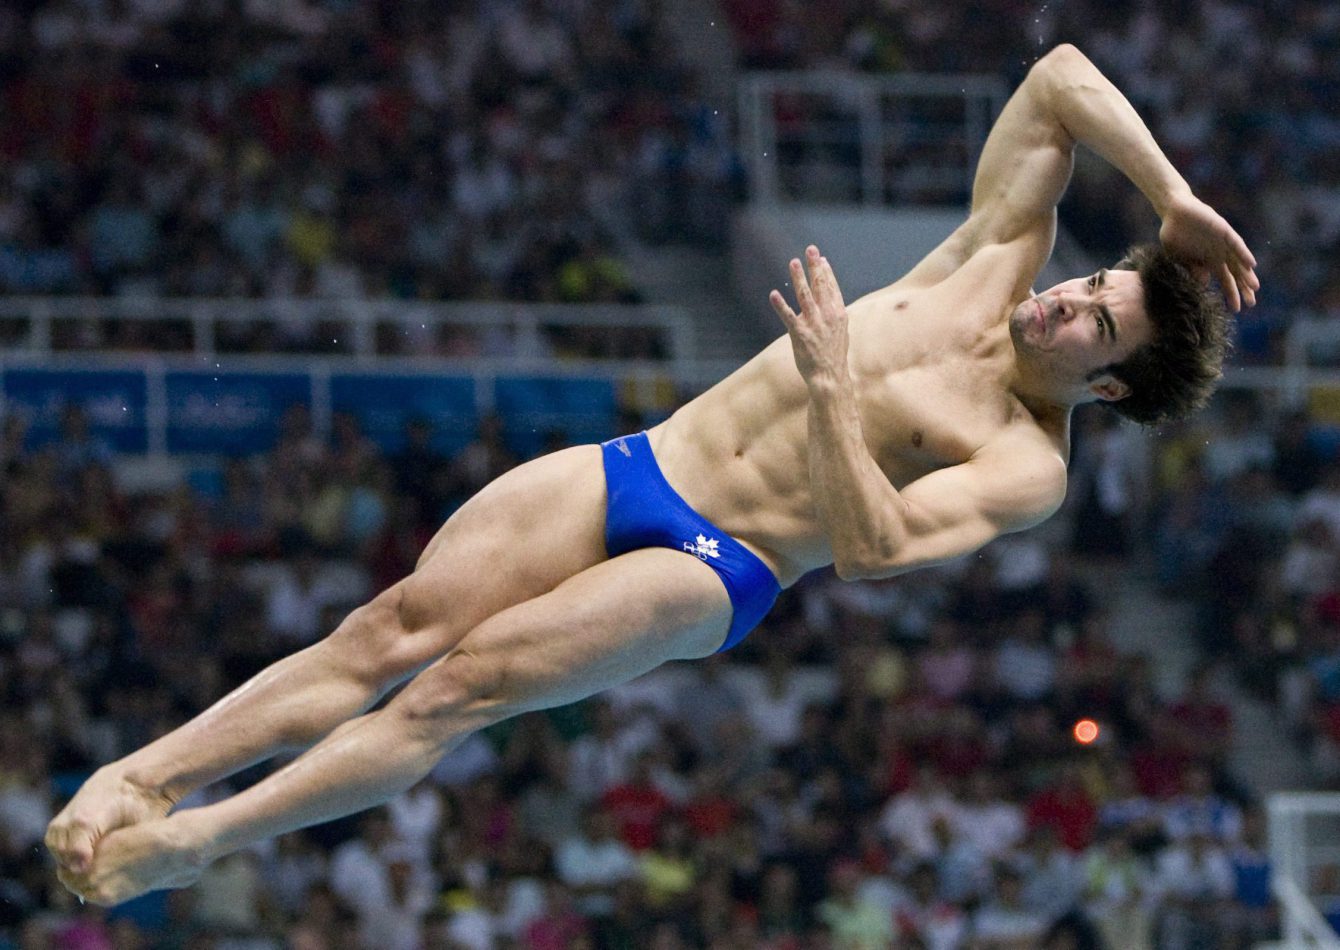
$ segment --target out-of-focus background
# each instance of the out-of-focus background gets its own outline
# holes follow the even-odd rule
[[[728,0],[15,0],[0,11],[0,948],[83,950],[806,948],[1244,948],[1282,940],[1323,947],[1340,912],[1340,820],[1326,791],[1340,784],[1340,99],[1340,6],[1324,0],[993,0],[989,2]],[[1191,185],[1247,237],[1264,283],[1259,306],[1239,317],[1231,370],[1210,411],[1150,435],[1097,410],[1077,413],[1068,504],[1052,522],[947,567],[885,582],[846,584],[821,571],[786,592],[765,624],[729,656],[669,667],[587,703],[506,723],[473,739],[389,807],[269,842],[220,862],[195,887],[104,910],[73,903],[39,845],[46,822],[91,771],[179,723],[273,660],[323,636],[351,609],[408,572],[429,535],[480,485],[535,454],[656,423],[780,332],[763,297],[805,242],[821,243],[851,296],[893,280],[964,217],[976,155],[1001,104],[1038,56],[1073,41],[1128,95]],[[1062,235],[1042,285],[1106,264],[1158,225],[1137,191],[1085,154],[1061,211]],[[263,777],[262,766],[191,799],[207,802]]]

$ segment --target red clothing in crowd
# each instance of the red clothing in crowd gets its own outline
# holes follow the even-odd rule
[[[639,851],[648,849],[656,843],[661,823],[671,807],[670,800],[653,785],[626,782],[610,787],[601,798],[601,804],[615,819],[620,836],[629,847]]]
[[[1073,782],[1064,782],[1043,789],[1031,798],[1026,810],[1029,829],[1045,826],[1053,827],[1063,845],[1073,851],[1081,851],[1092,842],[1097,823],[1098,811],[1096,804],[1080,784]]]

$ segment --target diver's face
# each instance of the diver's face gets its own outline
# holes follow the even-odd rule
[[[1017,351],[1058,377],[1057,381],[1065,384],[1096,382],[1092,377],[1104,367],[1121,362],[1151,339],[1152,329],[1144,307],[1141,281],[1136,271],[1103,269],[1093,274],[1065,281],[1017,305],[1010,318],[1011,335]],[[1119,398],[1097,391],[1100,398]]]

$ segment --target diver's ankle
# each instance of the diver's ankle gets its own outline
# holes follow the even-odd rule
[[[143,798],[162,804],[164,808],[164,813],[171,810],[189,792],[169,782],[156,779],[150,769],[123,760],[102,767],[99,771],[106,778],[129,787],[132,792]]]

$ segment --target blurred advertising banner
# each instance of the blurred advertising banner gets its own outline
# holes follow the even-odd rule
[[[207,371],[169,371],[164,375],[167,409],[166,448],[169,453],[195,453],[252,454],[270,449],[278,437],[281,419],[291,405],[310,405],[312,398],[312,378],[301,373],[227,372]]]
[[[16,415],[27,421],[27,445],[38,447],[56,441],[60,434],[62,419],[67,407],[76,406],[82,409],[89,435],[104,442],[111,451],[141,453],[148,449],[146,420],[147,380],[143,371],[15,368],[4,370],[3,389],[6,415]]]
[[[609,379],[571,378],[499,377],[495,385],[495,410],[503,421],[505,439],[509,447],[524,458],[536,454],[551,440],[574,443],[597,442],[612,437],[618,410],[616,383]]]
[[[432,445],[440,451],[450,453],[460,450],[473,439],[476,429],[477,410],[476,385],[474,378],[460,376],[349,374],[333,374],[330,380],[330,403],[333,413],[347,413],[357,420],[363,432],[386,452],[397,452],[405,446],[405,425],[412,421],[423,422],[432,434]]]
[[[148,360],[139,367],[2,367],[0,373],[4,415],[26,420],[28,444],[34,448],[58,440],[67,407],[81,407],[89,433],[110,452],[245,455],[270,451],[296,411],[320,438],[327,438],[341,414],[354,418],[362,432],[389,453],[404,447],[408,424],[416,421],[426,427],[435,449],[451,454],[475,439],[481,414],[497,414],[509,447],[525,459],[559,443],[600,441],[615,436],[625,379],[614,373],[607,377],[495,375],[487,371],[434,375],[418,368],[387,371],[292,363],[281,368],[221,365],[205,370]]]

